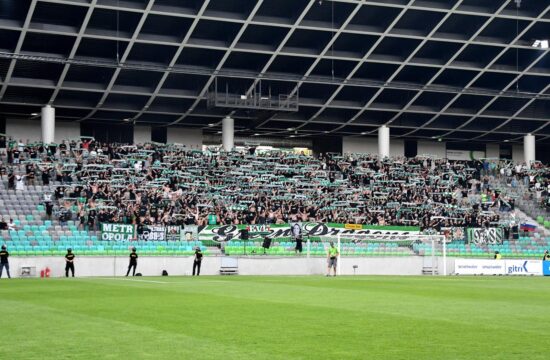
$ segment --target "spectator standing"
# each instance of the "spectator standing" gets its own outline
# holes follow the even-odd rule
[[[195,276],[195,273],[198,277],[200,274],[200,272],[203,255],[201,251],[200,247],[197,247],[195,251],[192,276]]]
[[[338,249],[335,247],[334,242],[330,241],[330,246],[328,252],[328,264],[327,277],[330,276],[330,270],[332,267],[333,271],[333,276],[336,276],[337,264],[337,258],[339,254]]]
[[[135,275],[137,264],[138,255],[136,251],[137,251],[135,247],[133,247],[131,252],[129,256],[129,264],[126,275],[127,277],[129,274],[131,269],[133,269],[132,276],[136,276]]]
[[[66,263],[65,270],[66,277],[69,277],[69,271],[71,271],[72,275],[73,278],[74,276],[75,271],[74,262],[75,256],[73,253],[71,248],[70,248],[68,249],[67,250],[67,254],[65,255],[65,259]]]
[[[16,186],[16,191],[26,191],[25,177],[26,179],[27,175],[26,175],[17,175],[15,176]]]
[[[8,261],[9,254],[5,245],[2,245],[0,252],[0,279],[2,276],[3,270],[5,267],[7,274],[8,278],[12,278],[11,277],[9,269],[9,259]]]
[[[296,243],[295,248],[295,252],[296,254],[300,253],[301,254],[303,250],[302,242],[302,230],[299,224],[295,223],[292,227],[292,235]]]

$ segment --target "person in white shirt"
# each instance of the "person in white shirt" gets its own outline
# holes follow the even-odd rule
[[[292,236],[294,240],[296,242],[295,249],[295,254],[302,253],[303,249],[302,240],[302,230],[299,224],[295,223],[292,227]]]
[[[26,175],[17,175],[15,176],[16,184],[16,191],[24,191],[26,190],[26,186],[25,181]]]
[[[14,222],[13,223],[13,219],[10,219],[8,225],[7,223],[8,229],[9,230],[11,231],[16,230],[16,226]]]
[[[44,193],[43,199],[45,203],[53,201],[52,200],[52,194],[51,192],[48,192]]]

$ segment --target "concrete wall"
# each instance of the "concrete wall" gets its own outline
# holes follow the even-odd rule
[[[169,127],[167,130],[167,143],[169,144],[178,143],[184,145],[189,148],[196,149],[201,149],[203,137],[201,129],[181,128]]]
[[[498,144],[487,144],[486,147],[486,157],[489,158],[500,158],[500,145]]]
[[[56,124],[54,140],[56,143],[60,143],[64,140],[69,140],[78,139],[81,134],[80,127],[80,123],[74,122],[61,122],[57,121]]]
[[[342,150],[343,154],[350,153],[364,153],[377,155],[378,151],[377,138],[373,137],[343,137]]]
[[[342,153],[364,153],[369,154],[378,155],[378,137],[343,137],[342,142]],[[404,140],[398,139],[390,139],[390,156],[394,157],[399,156],[404,156]],[[391,128],[390,131],[391,134]]]
[[[512,159],[514,163],[523,163],[525,162],[524,153],[523,144],[514,144],[512,148]]]
[[[237,258],[240,275],[325,275],[327,263],[325,258],[289,257],[259,257],[241,257]],[[407,256],[409,257],[342,257],[340,263],[342,275],[354,275],[353,265],[358,265],[355,274],[360,275],[422,275],[422,269],[427,263],[431,264],[431,257]],[[119,257],[93,256],[77,257],[75,261],[76,276],[80,277],[93,276],[125,276],[128,264],[128,256]],[[139,257],[137,271],[146,276],[160,276],[163,269],[171,275],[190,275],[192,270],[193,256],[179,257]],[[64,277],[65,260],[61,257],[11,257],[10,262],[12,277],[19,277],[23,266],[34,266],[38,277],[41,270],[48,267],[52,270],[51,277]],[[205,257],[202,264],[201,275],[218,275],[222,257]],[[447,258],[448,273],[451,273],[454,266],[454,258]],[[439,258],[439,267],[442,271],[443,267],[442,258]]]
[[[451,149],[447,149],[446,152],[446,158],[450,160],[463,160],[468,161],[472,159],[481,159],[486,158],[486,152],[484,151],[477,151],[463,150]]]
[[[326,274],[327,266],[327,262],[326,258],[286,258],[264,259],[256,257],[257,258],[239,258],[239,273],[243,275],[322,275]],[[357,265],[355,272],[356,275],[422,275],[423,257],[412,256],[407,257],[392,258],[390,257],[384,258],[378,257],[374,258],[358,257],[341,257],[339,266],[342,275],[354,275],[353,265]]]
[[[6,134],[17,140],[22,139],[25,143],[28,139],[30,142],[41,141],[42,139],[41,124],[40,118],[31,120],[19,119],[6,119]],[[63,122],[57,121],[56,124],[54,141],[59,144],[63,140],[78,139],[80,136],[80,124],[75,122]]]
[[[446,142],[422,141],[418,141],[417,154],[420,155],[431,155],[437,158],[446,158]]]
[[[390,156],[395,157],[403,157],[405,152],[404,147],[405,147],[404,142],[404,140],[400,139],[392,139],[394,140],[390,140]]]
[[[6,119],[6,134],[10,136],[16,140],[23,140],[24,143],[28,140],[31,142],[41,141],[42,134],[41,133],[41,121],[39,117],[33,120],[15,119]]]
[[[151,127],[149,126],[134,126],[134,135],[133,140],[134,144],[142,144],[147,142],[151,142]]]

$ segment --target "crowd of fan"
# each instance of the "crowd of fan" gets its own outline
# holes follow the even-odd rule
[[[266,224],[306,221],[389,225],[412,225],[427,228],[462,226],[489,226],[499,223],[498,209],[513,209],[513,199],[504,199],[497,190],[491,188],[482,162],[435,160],[428,157],[379,159],[373,156],[354,154],[350,155],[324,154],[315,157],[282,152],[256,153],[253,148],[245,152],[192,151],[181,147],[154,143],[136,146],[97,143],[91,140],[64,142],[56,146],[12,142],[7,144],[1,171],[7,175],[9,188],[24,192],[29,184],[45,184],[44,203],[48,217],[57,216],[60,221],[76,220],[82,228],[96,229],[100,222],[179,225],[238,224]]]
[[[505,179],[508,186],[516,189],[521,182],[529,191],[524,195],[527,197],[534,200],[548,211],[550,211],[550,169],[537,161],[531,169],[521,164],[507,166],[503,166],[498,169],[498,176]]]

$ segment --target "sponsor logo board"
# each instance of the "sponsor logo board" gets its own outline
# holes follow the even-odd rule
[[[543,275],[543,270],[542,261],[538,260],[493,260],[471,259],[455,259],[455,273],[461,275]]]
[[[506,275],[542,275],[542,260],[506,260]]]
[[[455,273],[462,275],[505,275],[505,261],[501,260],[490,260],[468,259],[455,259]]]

